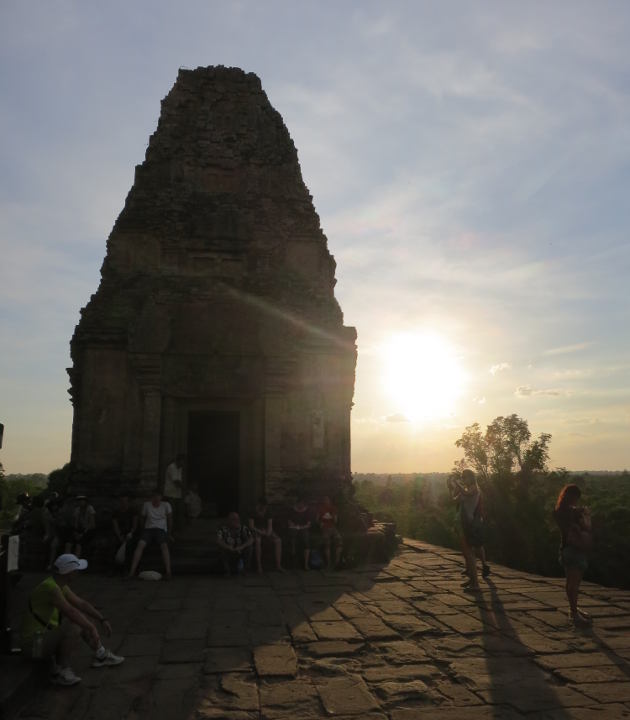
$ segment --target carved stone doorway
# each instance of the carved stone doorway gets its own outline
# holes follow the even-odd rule
[[[240,413],[236,411],[195,411],[188,414],[188,480],[190,484],[196,484],[205,510],[204,514],[224,516],[229,512],[239,508],[240,450]]]

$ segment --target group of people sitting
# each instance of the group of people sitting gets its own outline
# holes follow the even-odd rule
[[[27,540],[31,539],[40,540],[46,548],[47,561],[45,569],[50,570],[54,560],[60,552],[71,553],[81,556],[85,549],[93,542],[96,532],[96,512],[86,495],[62,497],[55,492],[47,494],[43,493],[32,498],[25,492],[18,497],[19,512],[14,523],[13,532],[19,534]]]
[[[153,544],[159,546],[166,580],[172,576],[169,545],[174,539],[174,534],[199,515],[202,502],[193,496],[194,502],[183,502],[182,512],[176,511],[177,502],[170,497],[164,497],[161,488],[155,488],[150,499],[138,506],[127,493],[120,494],[114,508],[105,510],[98,515],[86,495],[63,498],[54,493],[45,500],[40,496],[22,504],[19,532],[38,538],[46,547],[46,569],[50,571],[56,557],[61,553],[98,558],[102,561],[104,554],[113,567],[128,567],[127,577],[135,576],[146,547]],[[216,539],[224,572],[228,574],[244,572],[253,567],[262,574],[267,554],[271,554],[276,570],[283,571],[283,538],[290,551],[294,564],[299,564],[305,569],[339,566],[344,544],[337,526],[338,511],[328,496],[315,503],[309,503],[300,495],[290,507],[282,509],[274,516],[266,499],[260,496],[244,523],[236,511],[230,512],[218,530]],[[184,498],[190,500],[191,492]]]
[[[318,505],[312,508],[300,494],[286,514],[287,537],[292,557],[296,560],[300,554],[304,570],[322,566],[324,560],[328,568],[338,567],[343,549],[343,541],[337,526],[338,518],[337,508],[333,504],[328,496],[324,496]],[[251,566],[253,553],[255,553],[256,568],[258,573],[263,573],[263,554],[266,546],[272,550],[276,570],[283,572],[282,558],[283,550],[282,539],[274,527],[274,519],[265,497],[260,497],[249,516],[247,525],[242,523],[238,513],[232,511],[228,516],[226,524],[219,528],[217,535],[217,543],[221,551],[222,561],[226,574],[239,573]],[[324,557],[321,563],[313,539],[313,529],[318,530]]]
[[[235,511],[230,512],[222,525],[218,528],[216,540],[225,574],[239,574],[251,569],[255,557],[255,566],[258,573],[263,573],[263,561],[267,547],[272,552],[276,570],[283,572],[283,541],[266,498],[261,496],[249,514],[247,523],[243,523],[239,514]],[[301,554],[304,570],[322,566],[324,561],[329,568],[338,566],[342,556],[343,540],[337,527],[338,517],[337,509],[327,497],[323,497],[321,502],[314,506],[309,505],[303,496],[297,496],[292,506],[288,509],[286,521],[287,537],[293,559]],[[128,577],[134,577],[145,549],[148,545],[155,544],[159,546],[163,560],[166,580],[171,578],[169,542],[173,540],[174,515],[171,503],[163,498],[160,489],[156,488],[151,499],[143,504],[140,516],[143,527],[134,550]],[[122,543],[133,542],[138,524],[138,515],[130,523],[128,515],[125,526],[126,534],[118,531],[118,540]],[[313,530],[318,531],[324,558],[320,560],[313,541]]]

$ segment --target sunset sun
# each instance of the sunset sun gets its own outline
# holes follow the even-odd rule
[[[383,377],[386,393],[396,413],[400,413],[411,422],[424,422],[447,417],[454,411],[457,401],[463,391],[465,383],[465,374],[454,349],[443,337],[430,333],[416,333],[393,336],[383,345]]]

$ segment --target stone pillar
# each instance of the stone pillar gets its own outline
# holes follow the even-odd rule
[[[160,479],[158,475],[159,471],[160,439],[161,407],[162,399],[159,390],[152,389],[145,391],[143,401],[143,429],[141,459],[141,475],[140,482],[143,490],[150,494],[151,490],[159,483]]]
[[[161,377],[161,364],[159,356],[147,355],[136,355],[133,359],[132,364],[137,374],[137,378],[142,396],[142,427],[139,489],[146,494],[150,494],[153,488],[160,483],[159,471],[162,406]]]
[[[268,360],[265,382],[264,442],[265,492],[270,503],[279,503],[284,501],[287,495],[286,479],[282,461],[282,434],[286,419],[285,414],[287,381],[293,366],[293,360],[276,357]]]

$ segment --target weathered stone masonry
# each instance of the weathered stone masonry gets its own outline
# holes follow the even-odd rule
[[[124,207],[110,235],[98,290],[83,310],[71,344],[70,392],[74,408],[72,462],[93,489],[119,485],[147,492],[177,451],[189,454],[189,475],[209,502],[245,507],[262,491],[278,502],[301,482],[339,482],[350,474],[350,420],[356,359],[356,330],[346,326],[334,295],[335,265],[300,170],[296,150],[280,115],[271,106],[257,76],[233,68],[211,67],[180,71],[176,83],[162,103],[161,116]]]

